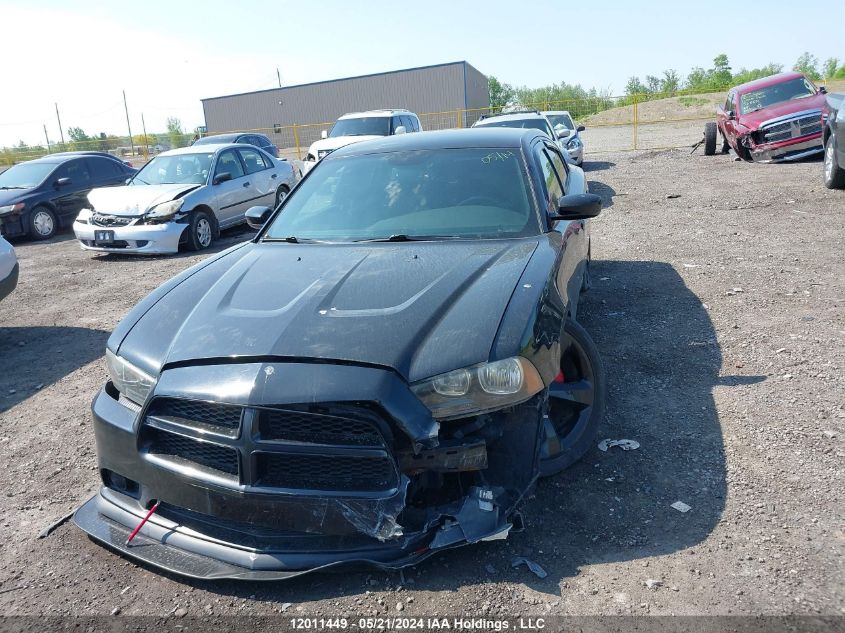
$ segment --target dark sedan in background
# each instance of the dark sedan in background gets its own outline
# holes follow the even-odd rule
[[[268,153],[275,158],[279,158],[278,148],[266,135],[252,132],[220,134],[203,137],[193,142],[192,145],[217,144],[232,143],[252,145],[261,149]]]
[[[827,94],[826,106],[823,117],[823,141],[825,149],[824,164],[824,182],[826,187],[832,189],[845,189],[845,93]]]
[[[37,239],[49,239],[62,227],[70,226],[81,209],[87,205],[87,195],[93,188],[120,185],[133,176],[137,171],[122,161],[106,154],[86,152],[70,152],[48,155],[41,158],[17,164],[0,174],[0,235],[8,237],[28,236]]]
[[[486,128],[393,136],[340,148],[322,160],[276,210],[255,206],[246,213],[259,235],[181,273],[145,298],[111,334],[106,355],[111,377],[92,404],[102,488],[75,513],[75,523],[91,536],[129,556],[181,574],[205,578],[279,579],[342,563],[368,563],[389,569],[413,564],[438,551],[468,543],[505,538],[518,521],[517,507],[540,475],[553,475],[578,459],[590,447],[603,414],[604,378],[597,347],[576,320],[580,293],[588,284],[589,242],[586,219],[600,213],[601,199],[587,193],[583,171],[566,163],[554,141],[536,130]]]

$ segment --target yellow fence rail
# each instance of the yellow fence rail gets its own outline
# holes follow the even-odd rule
[[[646,94],[609,97],[605,96],[524,104],[515,109],[562,110],[569,111],[577,124],[585,125],[587,129],[583,136],[586,154],[645,149],[660,149],[691,146],[701,138],[704,122],[714,119],[716,106],[724,102],[726,90],[702,94],[682,91],[670,94]],[[66,151],[104,151],[124,159],[138,166],[160,151],[190,145],[198,136],[194,134],[150,134],[131,137],[114,135],[56,143],[0,148],[0,168],[51,153]],[[280,158],[303,159],[312,143],[320,139],[322,130],[330,130],[334,122],[309,123],[305,122],[281,126],[277,125],[247,130],[210,130],[211,134],[231,132],[255,132],[265,134],[279,148]],[[484,115],[500,113],[503,108],[459,109],[418,114],[424,130],[436,130],[470,127]]]

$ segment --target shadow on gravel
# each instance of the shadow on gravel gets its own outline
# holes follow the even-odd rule
[[[756,376],[719,376],[722,358],[714,327],[701,302],[669,264],[659,262],[593,260],[593,286],[579,309],[580,321],[594,337],[602,353],[609,387],[605,422],[597,438],[632,439],[641,443],[638,450],[623,451],[615,447],[604,453],[594,447],[581,462],[559,476],[540,481],[533,496],[521,507],[526,529],[504,541],[483,543],[445,552],[403,573],[360,570],[313,574],[275,584],[223,582],[180,581],[212,592],[265,601],[296,603],[385,590],[402,584],[407,590],[454,591],[495,582],[524,583],[538,592],[567,596],[559,585],[586,565],[641,560],[695,548],[715,529],[726,503],[726,469],[722,433],[712,394],[714,385],[750,385],[765,378]],[[539,579],[524,567],[512,568],[512,557],[521,555],[540,564],[549,576]],[[669,506],[678,500],[692,507],[685,514]],[[633,572],[649,579],[649,572],[638,563]],[[366,612],[374,605],[368,599],[359,610]],[[400,594],[389,597],[393,602],[402,598]]]
[[[614,202],[613,198],[616,194],[616,190],[604,183],[597,181],[588,181],[588,191],[593,194],[599,195],[602,199],[602,205],[603,209],[607,209],[613,206]]]
[[[609,161],[599,161],[589,160],[585,159],[582,168],[584,172],[589,172],[605,170],[609,169],[617,164]]]
[[[103,355],[109,332],[79,327],[57,327],[0,327],[0,412],[10,408],[79,368]]]

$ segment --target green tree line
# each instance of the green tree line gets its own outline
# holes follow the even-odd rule
[[[659,75],[646,75],[643,81],[636,76],[630,78],[625,87],[623,98],[612,98],[609,92],[563,82],[537,88],[531,88],[503,83],[493,76],[488,77],[490,106],[493,110],[511,107],[549,107],[567,109],[577,118],[613,107],[627,105],[636,100],[658,99],[683,94],[718,92],[742,83],[781,72],[785,69],[782,64],[772,63],[760,68],[741,68],[734,72],[725,53],[716,56],[710,68],[694,67],[685,78],[673,69],[666,69]],[[845,65],[837,58],[830,58],[821,63],[816,57],[805,51],[796,61],[792,68],[814,81],[837,79],[845,79]]]

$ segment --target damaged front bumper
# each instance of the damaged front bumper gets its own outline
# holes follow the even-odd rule
[[[341,564],[363,564],[392,569],[415,564],[435,552],[468,543],[505,538],[513,526],[517,504],[537,479],[544,393],[508,410],[438,424],[397,375],[385,370],[357,366],[285,363],[255,363],[179,368],[165,371],[142,411],[122,403],[109,384],[92,403],[103,488],[74,515],[74,522],[94,539],[126,555],[174,573],[197,578],[282,579]],[[125,541],[155,500],[160,506],[129,546]],[[221,389],[227,392],[226,402],[220,402]]]
[[[755,162],[765,163],[797,160],[823,152],[824,148],[821,142],[821,133],[801,140],[755,145],[749,141],[747,146],[751,159]]]

